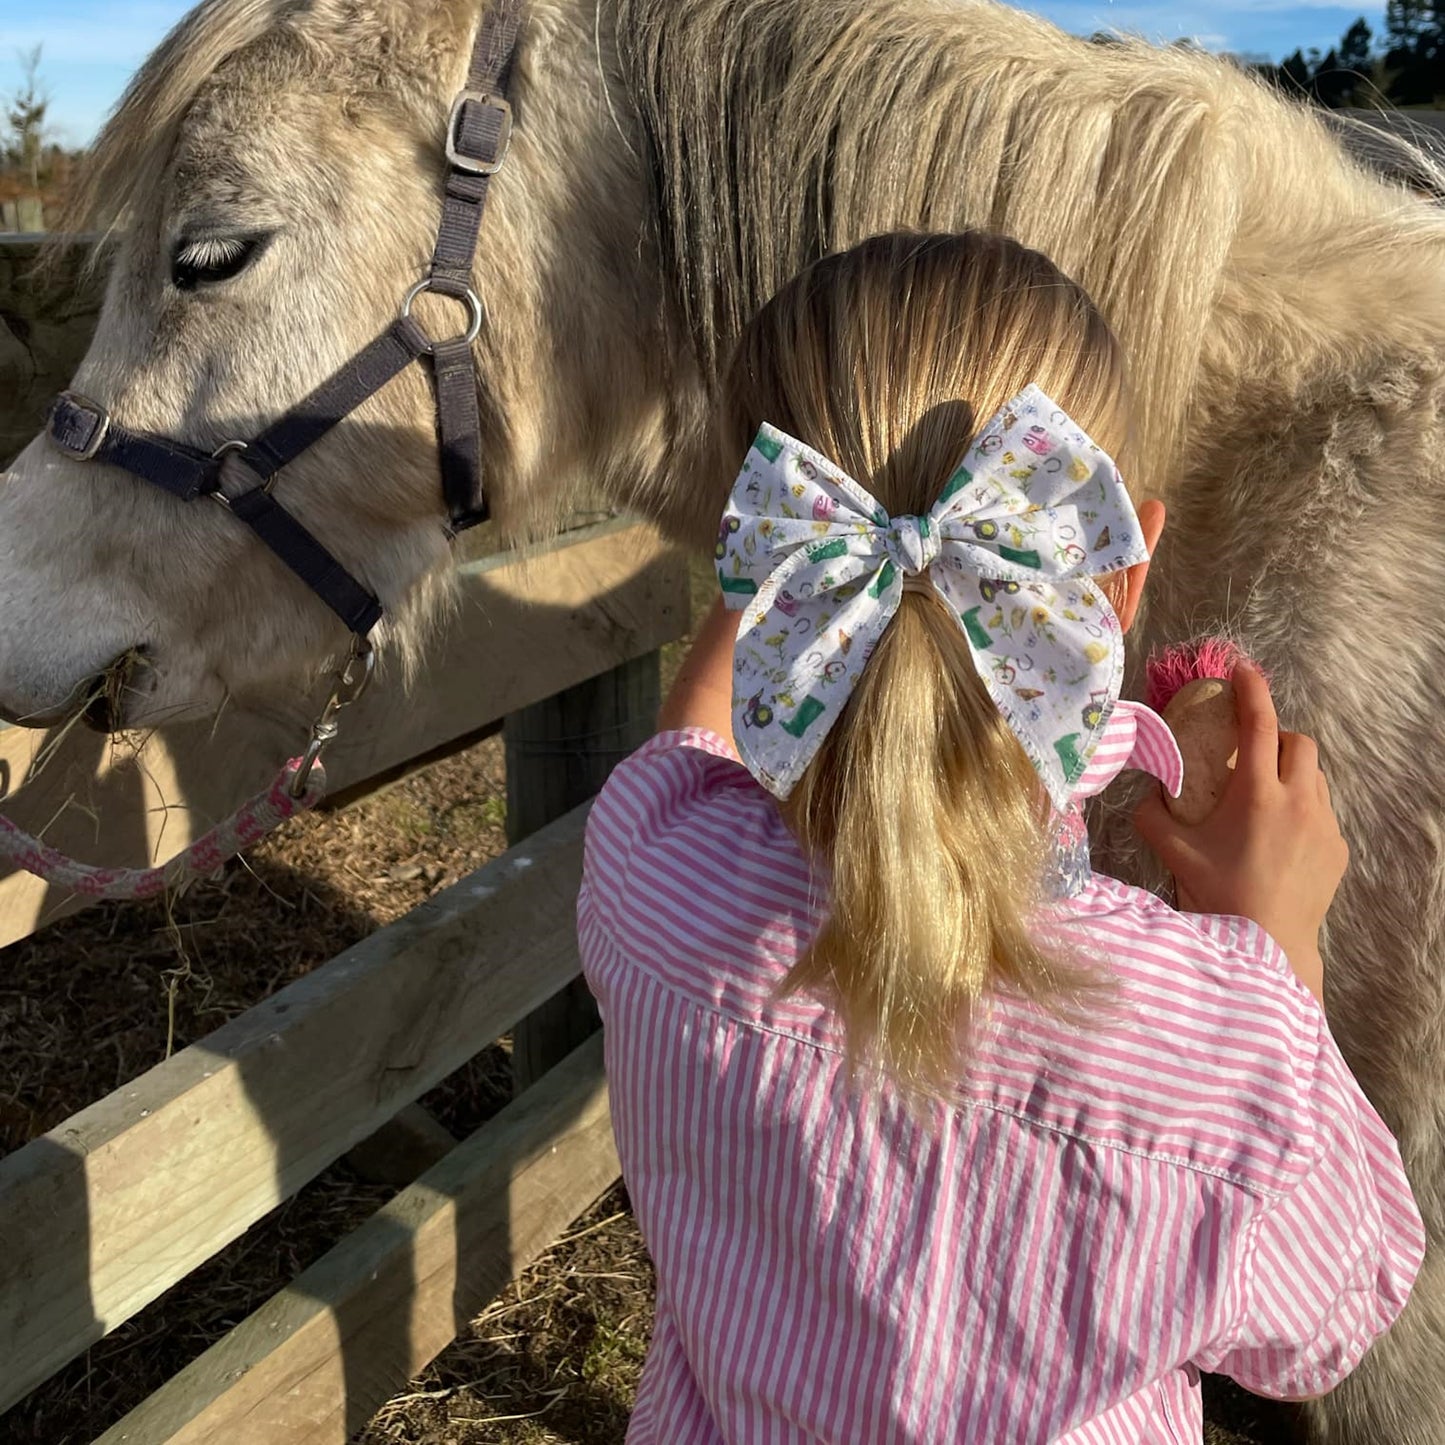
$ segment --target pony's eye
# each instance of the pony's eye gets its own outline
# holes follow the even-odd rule
[[[176,246],[172,260],[172,282],[179,290],[190,291],[231,280],[245,270],[261,252],[268,238],[262,234],[245,236],[190,239],[182,239]]]

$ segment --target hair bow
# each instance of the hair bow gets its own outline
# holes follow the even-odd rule
[[[968,640],[977,672],[1061,812],[1096,748],[1121,685],[1124,657],[1120,622],[1094,579],[1148,559],[1138,519],[1115,463],[1036,386],[1030,386],[985,425],[939,499],[925,517],[892,517],[866,490],[816,451],[764,424],[745,461],[723,520],[716,552],[720,582],[730,605],[742,610],[734,661],[734,734],[741,758],[759,781],[779,798],[787,797],[840,714],[879,639],[899,607],[906,578],[925,578],[943,599]]]

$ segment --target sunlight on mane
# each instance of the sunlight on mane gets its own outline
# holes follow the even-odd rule
[[[950,5],[924,0],[882,5],[874,0],[618,0],[623,68],[651,150],[663,255],[707,374],[715,378],[744,322],[787,278],[813,259],[903,222],[926,231],[981,225],[1009,232],[1048,255],[1089,289],[1116,326],[1132,359],[1140,448],[1159,464],[1142,489],[1156,492],[1181,449],[1201,351],[1243,234],[1250,243],[1278,229],[1281,252],[1355,268],[1416,239],[1445,240],[1445,215],[1355,166],[1317,118],[1220,58],[1132,41],[1094,46],[988,0]],[[1442,168],[1422,154],[1419,163],[1439,176]]]

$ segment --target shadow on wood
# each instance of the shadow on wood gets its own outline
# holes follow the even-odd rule
[[[101,1445],[304,1445],[346,1441],[389,1398],[446,1347],[474,1314],[612,1184],[618,1172],[603,1074],[601,1040],[593,1039],[137,1410],[96,1442]]]
[[[575,903],[585,813],[570,814],[478,873],[0,1163],[0,1214],[7,1222],[7,1247],[0,1257],[0,1409],[12,1403],[212,1255],[576,977]],[[367,777],[411,755],[440,728],[463,728],[573,687],[553,740],[568,756],[525,763],[551,811],[561,798],[593,792],[608,768],[650,730],[657,703],[655,649],[687,630],[685,569],[650,530],[616,522],[566,540],[552,553],[523,563],[488,560],[465,569],[466,606],[477,620],[444,643],[435,688],[412,697],[381,691],[372,702],[374,729],[349,720],[348,747],[337,751],[338,779]],[[396,1263],[387,1277],[386,1306],[353,1327],[316,1322],[307,1329],[333,1329],[342,1386],[335,1430],[406,1376],[395,1374],[452,1339],[458,1304],[434,1318],[435,1289]],[[275,767],[283,721],[273,713],[233,751],[197,736],[163,754],[170,797],[206,799],[205,812],[224,812],[255,785],[215,766],[217,756],[264,773]],[[117,811],[114,846],[151,848],[152,794],[130,791]],[[537,1250],[594,1197],[577,1198],[569,1185],[551,1214],[541,1209]],[[103,739],[76,739],[74,767],[94,777]],[[530,1219],[491,1220],[486,1237],[525,1239]],[[34,736],[0,733],[0,752],[32,749]],[[572,708],[581,708],[586,746],[572,749]],[[599,666],[616,670],[589,689],[577,685]],[[598,1194],[617,1171],[597,1164]],[[40,811],[43,798],[26,790],[19,802]],[[319,1422],[312,1439],[345,1438]],[[611,1147],[604,1107],[596,1133]],[[514,791],[519,816],[526,817],[527,793]]]
[[[635,659],[510,716],[506,725],[509,842],[518,843],[599,792],[613,768],[653,734],[660,704],[660,658],[654,653]],[[527,1089],[600,1028],[600,1016],[585,983],[577,979],[517,1026],[513,1036],[514,1085],[519,1092]]]
[[[644,657],[686,632],[688,603],[684,562],[651,528],[619,519],[581,530],[533,557],[503,554],[469,563],[459,573],[460,603],[456,617],[430,650],[424,670],[411,690],[386,673],[359,706],[345,714],[342,735],[326,759],[332,792],[355,798],[370,780],[391,775],[418,756],[463,747],[501,719],[619,665]],[[311,695],[237,702],[216,723],[202,722],[157,731],[139,752],[74,726],[53,754],[45,752],[49,735],[0,726],[0,759],[13,781],[30,780],[2,802],[5,814],[65,852],[102,865],[138,866],[171,856],[269,782],[285,760],[299,752],[328,685],[321,680]],[[80,905],[74,899],[50,895],[38,880],[0,872],[0,945],[12,942]],[[532,773],[532,785],[549,787],[549,773]],[[36,758],[47,759],[38,776],[32,777]]]

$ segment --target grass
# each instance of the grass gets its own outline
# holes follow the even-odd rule
[[[645,1354],[655,1284],[651,1266],[620,1186],[612,1191],[510,1289],[472,1322],[465,1334],[398,1398],[384,1407],[361,1438],[361,1445],[598,1445],[621,1443]]]

